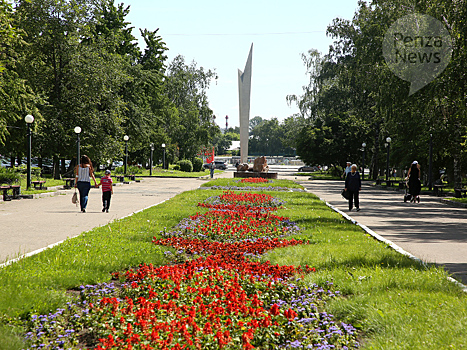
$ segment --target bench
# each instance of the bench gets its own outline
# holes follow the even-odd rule
[[[438,184],[434,184],[433,186],[434,190],[434,194],[437,196],[443,196],[443,188],[447,186],[446,185]]]
[[[75,183],[75,178],[64,178],[65,182],[64,188],[66,189],[70,189],[70,188],[74,187]]]
[[[399,184],[399,189],[405,189],[407,187],[407,183],[403,181],[400,181]]]
[[[129,180],[131,181],[135,181],[135,175],[128,175]]]
[[[2,191],[3,197],[3,201],[9,201],[12,199],[19,199],[20,197],[20,185],[3,185],[5,186],[0,186],[0,190]],[[9,196],[8,192],[10,189],[12,192],[11,196],[10,194]]]
[[[122,182],[124,182],[124,176],[116,176],[117,181]]]
[[[10,188],[10,186],[8,185],[6,186],[0,186],[0,191],[2,191],[3,199],[3,201],[7,201],[11,200],[10,196],[8,195],[8,191]]]
[[[461,188],[456,188],[458,189],[454,189],[455,193],[455,197],[458,198],[463,198],[467,197],[467,189]]]
[[[43,189],[43,185],[44,185],[46,181],[31,181],[31,182],[34,186],[35,190],[41,190]]]

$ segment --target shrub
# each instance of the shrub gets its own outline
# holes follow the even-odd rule
[[[137,166],[127,166],[127,175],[142,174],[143,172],[142,168],[141,168]],[[122,167],[117,167],[114,171],[115,174],[124,174],[124,166],[120,166]]]
[[[173,170],[177,170],[176,171],[180,170],[180,166],[177,164],[173,166]]]
[[[127,170],[127,174],[141,174],[143,173],[143,169],[141,167],[137,166],[128,166]]]
[[[21,177],[19,173],[13,169],[9,168],[0,168],[0,184],[2,183],[11,184],[20,181]]]
[[[32,167],[31,170],[31,175],[36,178],[40,178],[42,170],[40,167]]]
[[[116,167],[114,171],[115,174],[123,174],[124,172],[124,167],[122,166],[120,167]]]
[[[201,158],[197,157],[196,156],[193,160],[193,172],[198,172],[202,171],[203,162]]]
[[[180,160],[178,163],[179,166],[181,171],[188,172],[192,172],[193,170],[193,165],[191,161],[189,160]]]

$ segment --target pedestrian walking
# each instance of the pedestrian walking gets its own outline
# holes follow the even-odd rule
[[[348,191],[350,196],[348,202],[349,200],[349,211],[353,210],[353,204],[355,204],[356,210],[360,212],[359,193],[361,190],[361,180],[359,172],[357,171],[357,167],[354,163],[351,167],[351,171],[347,175],[345,182],[345,191]]]
[[[346,164],[346,168],[345,168],[343,173],[341,177],[345,179],[347,178],[348,173],[352,172],[351,171],[351,162],[347,162]]]
[[[417,161],[413,161],[408,173],[406,180],[408,180],[409,193],[411,196],[411,202],[416,203],[414,202],[420,203],[421,182],[420,179],[420,165]]]
[[[103,207],[102,212],[109,212],[111,198],[113,194],[113,184],[112,186],[113,181],[111,177],[111,173],[110,169],[105,171],[105,176],[100,179],[99,187],[100,186],[102,186],[102,197]]]
[[[94,169],[92,163],[90,159],[87,155],[83,155],[80,161],[75,170],[76,177],[75,186],[78,190],[80,195],[80,202],[81,212],[85,213],[88,201],[88,197],[91,186],[91,178],[93,179],[96,187],[98,187],[96,179],[94,175]]]

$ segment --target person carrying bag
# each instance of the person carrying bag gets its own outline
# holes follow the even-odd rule
[[[361,181],[359,172],[357,172],[357,167],[354,163],[351,167],[351,172],[348,173],[345,182],[345,191],[349,193],[349,211],[353,210],[353,203],[355,203],[356,210],[360,212],[359,199],[359,192],[361,189]]]

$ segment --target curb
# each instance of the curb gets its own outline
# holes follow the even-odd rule
[[[366,226],[357,222],[357,221],[344,212],[325,201],[324,199],[320,198],[325,204],[333,210],[341,215],[347,220],[356,225],[360,227],[367,233],[376,239],[386,244],[399,253],[406,256],[415,261],[425,266],[428,265],[424,261],[411,254],[400,247],[391,241],[386,239],[375,232]],[[446,277],[449,281],[455,284],[462,289],[463,292],[467,293],[467,286],[458,281],[451,277]]]
[[[77,235],[76,236],[68,237],[65,239],[47,246],[25,254],[0,264],[0,269],[17,262],[23,259],[28,257],[33,256],[41,252],[54,247],[66,241],[77,237],[98,227],[101,227],[116,221],[124,219],[132,216],[143,211],[161,204],[171,199],[181,193],[186,191],[182,191],[182,192],[174,194],[174,195],[157,203],[136,211],[125,216],[120,218],[117,218],[111,221],[104,225],[97,226],[88,231],[84,231]],[[199,185],[197,189],[201,188]]]
[[[68,189],[64,189],[64,187],[62,186],[53,186],[55,187],[50,187],[46,190],[51,190],[51,192],[37,193],[36,194],[20,195],[22,197],[19,199],[37,199],[42,198],[53,197],[61,195],[67,195],[69,190],[70,191],[74,189],[72,188]],[[116,186],[122,186],[125,184],[130,184],[134,182],[135,181],[129,181],[131,182],[120,183],[122,182],[117,182],[112,185]],[[0,196],[0,203],[4,203],[2,195]]]

